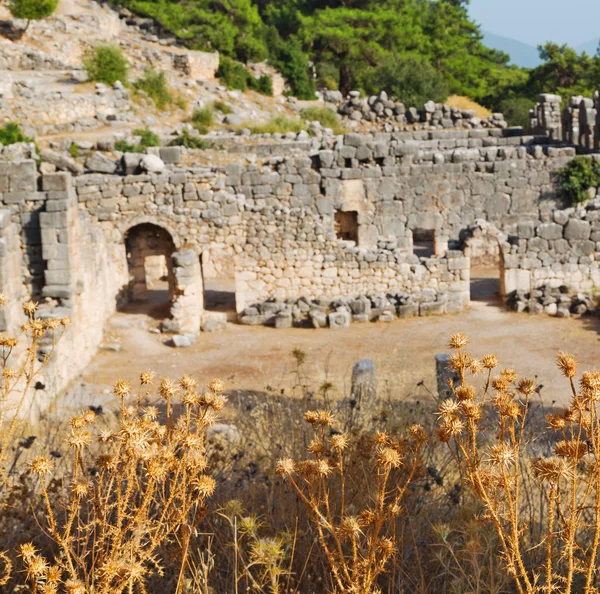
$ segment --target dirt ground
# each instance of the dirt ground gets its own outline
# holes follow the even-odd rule
[[[315,390],[325,381],[331,382],[338,393],[348,393],[352,367],[360,358],[371,357],[376,363],[379,389],[393,399],[424,398],[435,389],[435,354],[448,352],[447,339],[452,333],[463,332],[470,336],[473,355],[480,356],[492,352],[497,354],[503,366],[513,368],[526,377],[535,377],[542,386],[541,395],[546,405],[566,403],[569,397],[568,386],[555,367],[554,360],[559,350],[573,353],[578,359],[582,370],[597,367],[600,353],[600,318],[561,319],[508,312],[495,300],[473,301],[469,312],[458,315],[408,319],[387,323],[353,324],[349,329],[292,329],[284,330],[228,324],[226,330],[214,333],[201,333],[193,347],[177,349],[164,344],[167,337],[149,330],[158,326],[158,319],[142,314],[117,313],[109,323],[105,344],[120,347],[120,351],[100,350],[82,378],[98,395],[119,378],[135,381],[139,372],[151,369],[161,376],[175,377],[191,373],[204,382],[216,377],[224,380],[228,389],[277,391],[293,395],[296,382],[295,365],[291,350],[298,348],[307,354],[304,370],[308,385]]]

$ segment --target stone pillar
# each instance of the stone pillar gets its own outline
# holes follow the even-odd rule
[[[579,96],[575,96],[570,98],[568,106],[563,110],[563,125],[565,140],[571,144],[575,144],[579,143],[580,135],[580,107],[583,97]]]
[[[45,278],[45,284],[42,291],[43,296],[58,299],[65,305],[71,306],[74,292],[74,264],[76,257],[77,248],[76,225],[78,214],[76,195],[72,188],[72,177],[66,173],[55,173],[42,176],[42,187],[46,195],[45,212],[40,212],[40,224],[42,240],[42,256],[46,263]]]
[[[600,150],[600,86],[594,93],[593,100],[596,112],[596,116],[594,128],[594,137],[593,146],[594,150]]]
[[[534,133],[548,136],[552,141],[557,142],[562,141],[562,118],[560,106],[561,102],[560,96],[549,94],[541,94],[539,97],[539,103],[535,106],[534,111],[531,115],[531,122]]]
[[[596,124],[596,109],[593,99],[587,98],[582,98],[579,109],[579,122],[580,134],[578,140],[574,140],[572,144],[578,144],[588,149],[592,149],[594,145],[595,130]]]
[[[369,416],[369,411],[372,411],[376,399],[377,393],[376,370],[374,360],[366,358],[358,361],[354,366],[352,371],[351,388],[351,408],[350,413],[353,424],[364,425]]]
[[[173,254],[173,270],[175,285],[171,315],[174,327],[182,334],[197,334],[200,329],[203,311],[203,287],[199,255],[192,249],[184,249]]]
[[[439,354],[435,356],[436,368],[436,373],[438,396],[439,401],[452,397],[452,392],[449,386],[449,380],[457,381],[457,375],[450,367],[450,360],[451,358],[449,354]]]

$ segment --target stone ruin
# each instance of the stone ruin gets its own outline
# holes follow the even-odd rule
[[[40,316],[70,316],[74,322],[54,360],[48,390],[55,394],[85,367],[102,341],[104,323],[119,305],[146,299],[152,283],[161,283],[168,302],[162,329],[172,334],[173,345],[188,345],[201,329],[214,329],[229,320],[249,324],[343,328],[353,323],[390,322],[396,318],[460,312],[469,305],[472,261],[484,260],[497,269],[503,293],[536,312],[535,300],[555,301],[558,310],[567,306],[562,291],[589,295],[600,282],[597,254],[600,250],[600,204],[596,198],[577,208],[564,204],[553,174],[573,158],[580,148],[542,135],[525,135],[520,128],[483,128],[420,130],[287,139],[237,137],[230,156],[245,150],[245,159],[219,165],[183,165],[200,152],[176,147],[149,149],[150,155],[124,155],[122,159],[92,150],[83,167],[50,173],[51,169],[69,169],[68,159],[45,149],[39,170],[32,150],[28,158],[0,161],[0,289],[10,297],[1,322],[7,332],[22,324],[19,302],[29,298],[42,301]]]

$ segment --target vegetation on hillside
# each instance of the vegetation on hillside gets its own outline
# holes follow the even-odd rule
[[[466,96],[494,111],[504,110],[513,124],[528,125],[528,111],[540,92],[553,92],[565,97],[578,94],[592,95],[600,79],[600,56],[579,55],[571,48],[551,43],[539,48],[543,63],[533,71],[509,65],[509,55],[483,46],[480,28],[468,17],[468,0],[229,0],[112,0],[140,14],[154,18],[191,48],[203,50],[218,50],[225,58],[220,74],[230,88],[244,89],[255,84],[241,62],[267,60],[289,80],[292,94],[302,99],[312,99],[316,88],[340,89],[344,94],[353,88],[371,95],[383,89],[402,102],[419,106],[428,99],[442,101],[451,94]]]

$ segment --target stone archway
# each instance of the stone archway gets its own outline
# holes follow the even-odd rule
[[[125,242],[129,280],[127,288],[127,300],[130,305],[138,304],[140,310],[148,309],[164,317],[168,315],[175,291],[175,278],[173,272],[173,255],[176,248],[171,234],[162,227],[149,223],[141,223],[130,228],[125,234]]]

